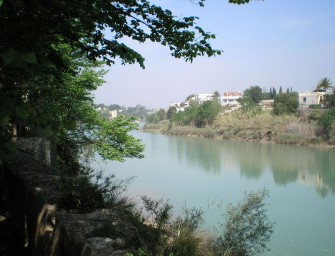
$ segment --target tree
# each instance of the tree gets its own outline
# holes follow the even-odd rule
[[[217,91],[216,90],[213,94],[214,107],[217,109],[215,110],[217,113],[216,115],[220,112],[221,108],[221,104],[220,93]]]
[[[0,142],[2,146],[0,154],[11,152],[15,146],[11,139],[15,136],[46,136],[54,139],[57,144],[64,145],[70,140],[76,144],[83,143],[85,135],[78,140],[70,134],[76,134],[83,127],[96,127],[100,125],[108,130],[108,125],[98,119],[94,112],[90,92],[103,83],[101,76],[95,69],[99,67],[99,60],[108,65],[114,64],[117,58],[124,64],[138,63],[144,69],[144,57],[126,45],[122,39],[126,38],[143,43],[149,40],[167,46],[175,58],[182,58],[191,62],[198,56],[212,56],[221,54],[221,50],[213,49],[208,41],[216,37],[195,24],[198,17],[176,17],[170,10],[166,10],[145,0],[117,1],[84,0],[64,1],[45,1],[41,0],[29,1],[4,0],[0,2],[0,99]],[[240,5],[249,1],[229,1]],[[199,5],[203,6],[204,0],[198,0]],[[118,124],[128,126],[123,120]],[[133,121],[128,118],[128,123]]]
[[[43,57],[62,66],[62,59],[58,52],[53,50],[51,44],[59,42],[63,42],[79,49],[91,60],[103,59],[109,65],[114,63],[117,56],[124,63],[138,63],[144,68],[144,58],[119,40],[125,36],[140,42],[150,41],[157,42],[169,47],[174,57],[181,58],[191,61],[199,55],[206,55],[210,56],[222,53],[221,51],[212,49],[207,40],[216,37],[195,25],[197,17],[186,17],[182,18],[176,17],[169,11],[145,1],[134,0],[130,1],[101,1],[95,0],[73,1],[59,1],[47,2],[39,0],[28,3],[5,0],[0,9],[1,18],[0,22],[2,29],[0,42],[2,58],[6,63],[31,62],[39,61]],[[111,34],[108,38],[105,35],[106,30],[110,30]],[[31,53],[31,55],[22,56],[21,54]]]
[[[59,45],[57,50],[62,51],[64,57],[70,56],[78,58],[73,59],[69,58],[68,63],[72,70],[81,70],[77,75],[73,75],[72,71],[61,73],[57,80],[49,80],[41,77],[41,73],[36,73],[36,79],[42,79],[45,83],[43,87],[34,85],[36,84],[28,81],[26,85],[27,88],[23,104],[28,107],[27,118],[23,127],[29,127],[29,133],[20,136],[40,136],[49,138],[55,144],[58,151],[60,162],[62,169],[71,172],[75,171],[67,167],[72,165],[78,160],[79,154],[79,150],[82,146],[91,145],[103,158],[113,160],[122,161],[126,158],[143,157],[142,152],[144,148],[140,141],[127,134],[138,126],[134,122],[134,118],[128,118],[121,116],[111,121],[102,118],[96,110],[93,104],[90,92],[103,83],[102,76],[105,72],[99,69],[101,63],[97,62],[92,62],[81,56],[79,52],[75,52],[67,45]],[[48,70],[54,66],[50,64],[44,67]],[[70,157],[67,162],[67,157]]]
[[[196,103],[192,104],[190,104],[190,106],[183,111],[185,112],[179,112],[177,113],[182,113],[182,117],[183,123],[181,124],[187,125],[196,126],[197,122],[198,110],[199,112],[198,104]]]
[[[275,98],[277,94],[277,92],[275,88],[273,86],[272,94],[273,92],[272,98]]]
[[[270,90],[270,92],[268,92],[266,88],[264,88],[262,89],[261,98],[262,100],[266,100],[271,99],[272,91],[271,87]]]
[[[158,119],[160,121],[165,119],[166,117],[166,113],[165,109],[159,109],[157,113]]]
[[[252,86],[244,91],[244,96],[249,97],[250,97],[251,100],[255,103],[259,103],[261,101],[262,97],[262,91],[261,87],[260,87],[256,85],[257,86]]]
[[[257,193],[253,192],[246,194],[243,201],[234,206],[230,204],[226,211],[226,222],[221,225],[222,233],[217,240],[216,246],[221,253],[218,255],[243,256],[251,256],[259,254],[268,249],[266,244],[270,239],[273,229],[274,223],[269,221],[266,212],[264,200],[269,196],[267,190],[263,190]]]
[[[250,97],[244,96],[240,98],[237,101],[240,103],[242,112],[246,113],[247,112],[251,110],[251,109],[255,107],[255,104]]]
[[[282,88],[282,86],[280,86],[279,90],[279,94],[282,94],[283,93]]]
[[[215,91],[213,94],[213,98],[217,100],[219,100],[220,94],[218,91]]]
[[[219,112],[219,108],[218,106],[219,104],[217,100],[215,99],[212,100],[203,102],[198,108],[197,116],[197,120],[198,126],[203,126],[212,125],[216,117]]]
[[[326,132],[328,134],[331,129],[333,124],[335,120],[335,108],[328,110],[323,113],[319,119],[319,123],[323,128]]]
[[[194,94],[190,94],[192,95],[187,96],[185,101],[189,101],[190,100],[194,97],[196,96]]]
[[[146,107],[139,105],[134,106],[136,107],[128,107],[124,112],[125,115],[128,116],[133,116],[138,118],[142,120],[143,120],[147,117],[149,110],[145,108]]]
[[[216,37],[195,25],[197,17],[175,17],[170,10],[164,10],[160,7],[141,0],[123,1],[101,1],[95,0],[73,1],[53,1],[49,2],[38,0],[29,2],[23,1],[3,0],[0,6],[0,68],[1,72],[0,81],[0,142],[3,146],[0,153],[10,153],[15,146],[11,139],[14,135],[19,137],[37,135],[52,138],[61,145],[66,145],[62,141],[68,141],[70,134],[77,133],[79,128],[86,127],[94,127],[99,124],[108,129],[108,125],[97,118],[92,110],[92,99],[89,93],[102,83],[101,74],[94,70],[101,65],[100,60],[109,65],[113,64],[118,57],[122,64],[138,62],[140,66],[144,68],[144,59],[141,55],[124,44],[120,39],[127,38],[140,42],[151,41],[160,43],[170,49],[174,57],[191,61],[198,56],[206,55],[211,56],[222,53],[210,47],[209,40]],[[75,144],[83,142],[85,137],[81,137]],[[118,124],[125,125],[124,120]],[[104,35],[110,30],[108,37]],[[76,137],[72,135],[71,140]]]
[[[166,115],[169,120],[172,121],[173,121],[177,113],[177,111],[176,107],[172,106],[171,105],[167,111]]]
[[[334,108],[335,106],[335,89],[333,93],[329,95],[325,95],[324,102],[327,108]]]
[[[299,106],[298,94],[296,93],[281,93],[276,96],[274,100],[274,105],[273,112],[275,115],[292,114],[296,113]]]
[[[239,104],[240,103],[242,111],[245,112],[247,112],[254,108],[255,108],[262,98],[262,89],[258,86],[251,86],[251,87],[245,90],[242,97],[238,99]]]
[[[166,117],[166,113],[165,109],[159,109],[159,110],[153,113],[146,118],[146,121],[149,123],[158,123],[160,121],[164,120],[167,116]]]
[[[250,0],[229,0],[229,3],[237,4],[241,5],[239,4],[245,4],[250,2]]]
[[[326,78],[322,78],[317,85],[314,91],[317,92],[325,92],[332,88],[333,88],[335,87],[331,86],[332,84],[331,80],[329,78],[325,77]]]

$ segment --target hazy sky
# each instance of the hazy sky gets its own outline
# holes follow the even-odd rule
[[[108,68],[109,72],[105,77],[106,83],[95,92],[95,103],[116,104],[128,107],[139,104],[151,108],[168,108],[171,102],[183,101],[189,94],[218,92],[233,91],[242,91],[253,85],[257,85],[268,90],[273,86],[278,90],[281,85],[284,90],[291,87],[296,91],[302,92],[308,90],[313,90],[320,79],[327,76],[335,83],[335,0],[275,0],[253,1],[245,5],[238,5],[228,4],[228,0],[207,0],[204,8],[200,8],[189,0],[156,0],[151,2],[171,10],[177,16],[199,16],[198,25],[216,35],[216,39],[211,41],[213,48],[224,50],[223,55],[211,58],[202,57],[195,60],[192,64],[181,59],[174,59],[170,54],[167,48],[151,42],[140,44],[129,41],[130,45],[142,54],[145,59],[145,70],[141,69],[138,64],[122,66],[120,62]]]

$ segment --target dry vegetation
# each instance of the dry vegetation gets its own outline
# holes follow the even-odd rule
[[[245,113],[238,111],[237,111],[226,114],[219,114],[216,119],[212,127],[198,128],[190,126],[177,126],[169,124],[165,121],[157,124],[148,124],[143,130],[151,132],[155,125],[156,129],[156,132],[172,135],[203,137],[222,139],[268,142],[283,144],[291,144],[308,146],[315,145],[325,145],[323,130],[317,122],[304,117],[299,117],[295,115],[281,115],[279,116],[273,115],[268,111],[264,111],[260,113],[255,113],[249,112]]]

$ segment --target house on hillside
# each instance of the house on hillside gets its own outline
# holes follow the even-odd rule
[[[186,110],[184,109],[186,108],[190,105],[189,104],[188,102],[175,102],[177,103],[172,103],[171,102],[170,107],[175,107],[177,112],[182,111]]]
[[[191,99],[195,98],[193,99],[195,100],[200,104],[201,104],[206,101],[212,100],[214,96],[214,94],[213,93],[209,94],[204,93],[202,94],[197,94],[192,98]]]
[[[272,110],[274,106],[274,100],[272,99],[268,99],[270,100],[261,100],[259,104],[262,108],[264,110]]]
[[[220,102],[222,106],[229,105],[237,105],[240,103],[237,100],[243,96],[243,93],[239,92],[224,92],[222,96],[220,98]]]
[[[112,120],[116,118],[118,114],[118,111],[116,110],[111,110],[113,111],[109,111],[109,120]]]
[[[320,105],[322,106],[324,102],[325,96],[326,95],[330,93],[324,92],[310,92],[308,91],[304,93],[299,93],[299,107],[303,109],[308,108],[310,107],[308,106],[315,104]]]

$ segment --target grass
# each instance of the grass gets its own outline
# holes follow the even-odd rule
[[[169,121],[167,120],[163,120],[157,123],[146,123],[143,128],[144,131],[155,133],[159,133],[169,125]]]
[[[162,131],[162,133],[172,135],[183,136],[198,137],[213,138],[217,135],[217,131],[215,129],[209,128],[199,128],[187,126],[178,126],[170,128],[166,127],[160,131]]]

